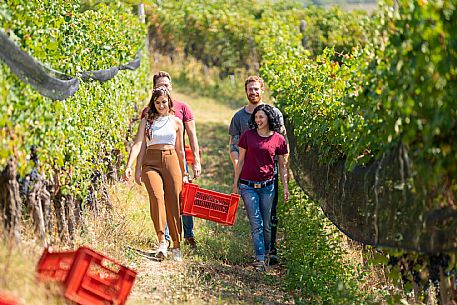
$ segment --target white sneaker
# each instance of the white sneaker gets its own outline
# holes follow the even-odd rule
[[[176,249],[172,249],[173,260],[178,262],[182,262],[182,259],[181,252],[180,248],[174,248]]]
[[[162,259],[167,257],[168,246],[168,242],[166,240],[162,240],[164,241],[160,242],[158,249],[157,247],[156,257],[158,258],[162,258]]]

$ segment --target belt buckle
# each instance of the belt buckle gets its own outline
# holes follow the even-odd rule
[[[254,188],[256,189],[261,188],[262,185],[259,183],[254,183]]]

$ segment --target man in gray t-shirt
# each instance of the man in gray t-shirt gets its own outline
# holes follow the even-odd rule
[[[234,169],[234,171],[238,163],[238,142],[241,135],[247,130],[249,130],[249,123],[252,112],[257,106],[263,104],[264,83],[263,79],[257,76],[249,76],[245,82],[245,90],[248,101],[248,104],[235,113],[235,114],[232,118],[229,129],[230,141],[230,156]],[[274,107],[274,110],[279,117],[281,128],[281,134],[287,139],[284,124],[283,116],[279,109]]]
[[[235,114],[232,118],[229,129],[230,141],[230,156],[234,170],[237,166],[239,153],[238,144],[240,137],[245,131],[249,130],[249,124],[252,113],[257,106],[263,104],[264,83],[263,79],[257,76],[249,76],[245,82],[245,90],[248,101],[248,104],[235,113]],[[275,165],[275,192],[273,204],[271,212],[271,233],[270,256],[270,264],[277,263],[276,250],[276,237],[277,225],[276,208],[278,200],[278,185],[277,166]],[[287,141],[286,132],[284,124],[283,116],[279,109],[274,107],[274,110],[279,118],[281,126],[281,133]]]

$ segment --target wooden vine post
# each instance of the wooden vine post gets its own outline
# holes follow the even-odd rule
[[[20,242],[21,238],[21,226],[20,222],[21,218],[21,200],[19,190],[19,185],[16,179],[17,172],[16,169],[16,162],[11,158],[0,175],[0,215],[3,228],[10,237],[13,237],[16,242]]]

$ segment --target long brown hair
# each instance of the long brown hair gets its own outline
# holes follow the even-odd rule
[[[161,86],[153,89],[150,101],[148,106],[149,108],[147,112],[147,119],[151,124],[153,120],[153,119],[157,117],[159,113],[158,112],[155,106],[155,102],[158,98],[165,95],[168,101],[169,113],[173,114],[174,112],[173,105],[173,101],[171,97],[170,93],[166,87]]]

